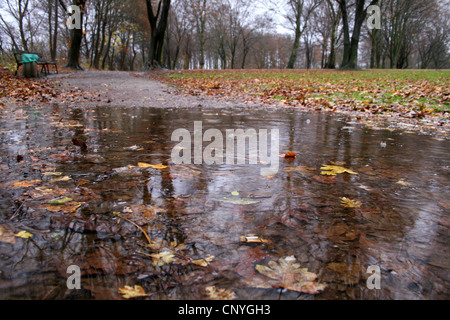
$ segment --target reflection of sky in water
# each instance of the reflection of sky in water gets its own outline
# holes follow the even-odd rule
[[[185,110],[98,108],[93,110],[76,110],[67,117],[26,117],[22,110],[1,120],[0,164],[13,169],[0,171],[1,182],[43,178],[39,170],[30,170],[28,154],[47,161],[58,171],[86,181],[83,185],[102,196],[101,204],[89,203],[85,211],[92,215],[102,213],[102,218],[109,219],[112,212],[134,204],[155,206],[165,210],[144,228],[156,239],[181,239],[188,244],[193,257],[214,255],[219,269],[216,274],[231,290],[238,290],[241,298],[279,297],[278,290],[254,292],[243,287],[236,272],[242,272],[240,262],[256,255],[273,258],[294,255],[323,281],[330,283],[322,298],[443,298],[448,279],[448,254],[449,142],[399,131],[374,130],[341,117],[269,109]],[[217,129],[225,135],[227,129],[278,129],[280,134],[280,154],[293,150],[298,156],[290,163],[280,156],[278,173],[265,178],[259,173],[264,164],[246,165],[176,165],[170,162],[171,150],[178,142],[171,142],[171,134],[176,129],[185,128],[193,134],[194,121],[203,121],[203,132],[211,128]],[[42,227],[56,233],[67,233],[66,243],[57,242],[58,253],[66,258],[97,246],[115,246],[124,254],[134,245],[123,240],[107,243],[93,233],[76,232],[47,225]],[[373,264],[380,265],[383,273],[382,292],[369,292],[365,287],[365,278],[355,278],[348,271],[332,272],[328,266],[332,263],[367,267]],[[138,162],[167,164],[168,169],[135,171],[133,175],[112,175],[110,170],[131,165],[136,166]],[[240,245],[239,236],[256,233],[274,241],[276,246],[258,248]],[[335,178],[322,176],[320,166],[334,164],[356,171],[358,175],[338,174]],[[11,213],[11,199],[20,193],[3,189],[0,193],[0,205],[5,220]],[[89,154],[80,156],[70,140],[76,136],[87,140]],[[342,196],[362,202],[361,208],[351,209],[343,207],[340,203]],[[175,290],[178,298],[196,297],[187,284]],[[43,259],[34,251],[26,259],[31,271]],[[65,162],[51,156],[65,152],[82,157]],[[52,252],[44,240],[37,240],[47,255]],[[111,255],[104,255],[97,263],[109,264]],[[111,287],[117,286],[118,279],[103,280]],[[26,159],[17,165],[16,157],[21,152]],[[289,298],[298,297],[289,292],[284,294]],[[131,150],[132,146],[142,147],[141,151]],[[92,161],[94,155],[105,161]],[[160,291],[160,298],[167,298],[164,291]],[[250,150],[251,158],[259,150]]]

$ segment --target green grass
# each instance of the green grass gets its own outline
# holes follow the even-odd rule
[[[181,86],[185,85],[195,88],[196,85],[207,87],[207,83],[211,81],[221,84],[228,84],[227,88],[231,88],[230,94],[237,90],[259,96],[270,97],[277,100],[293,101],[299,97],[299,92],[303,93],[303,99],[313,98],[327,100],[337,104],[357,104],[357,108],[374,105],[386,108],[406,108],[421,110],[425,108],[433,112],[442,112],[449,111],[448,98],[450,87],[450,70],[376,70],[354,71],[326,70],[232,70],[216,71],[206,70],[204,71],[187,71],[169,72],[164,76]],[[393,111],[389,109],[385,112]]]

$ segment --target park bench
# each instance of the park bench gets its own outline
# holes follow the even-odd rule
[[[40,54],[23,51],[15,51],[13,52],[15,60],[17,64],[15,75],[17,75],[19,69],[23,64],[22,59],[22,55],[25,54],[36,54],[39,58],[37,62],[36,62],[38,66],[42,66],[40,72],[45,74],[46,77],[50,72],[49,67],[52,64],[55,68],[57,74],[58,72],[57,64],[58,63],[54,62],[45,61]]]

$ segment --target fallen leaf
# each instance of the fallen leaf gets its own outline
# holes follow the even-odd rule
[[[291,161],[295,160],[296,156],[297,155],[293,152],[290,151],[286,153],[284,157],[287,161]]]
[[[404,181],[405,180],[400,180],[396,182],[398,184],[404,186],[410,186],[410,184],[409,183]]]
[[[68,197],[63,197],[65,198],[55,199],[48,202],[50,204],[60,205],[64,204],[68,202],[72,202],[73,200],[72,198]]]
[[[82,203],[73,201],[75,202],[67,202],[64,204],[59,205],[51,204],[45,204],[40,206],[44,208],[48,211],[53,212],[63,212],[67,214],[76,212],[80,207],[81,207]]]
[[[341,197],[341,205],[348,208],[357,208],[361,207],[362,203],[359,201],[353,200],[345,197]]]
[[[235,299],[236,295],[233,291],[226,289],[218,289],[214,286],[209,286],[205,288],[205,289],[210,299],[217,300],[231,300]]]
[[[43,175],[46,176],[60,176],[64,173],[60,172],[44,172]]]
[[[135,287],[128,286],[122,287],[124,288],[119,288],[119,292],[123,297],[123,298],[127,299],[140,297],[144,297],[148,296],[142,287],[138,285],[133,286]]]
[[[267,266],[261,265],[256,265],[255,269],[260,273],[271,280],[258,279],[258,278],[252,280],[247,284],[263,288],[277,287],[299,292],[311,294],[315,294],[319,293],[325,289],[326,285],[315,281],[317,279],[317,275],[308,271],[307,268],[300,268],[300,264],[296,263],[296,259],[293,255],[288,257],[280,258],[278,262],[270,261]]]
[[[174,259],[175,256],[174,255],[171,251],[166,251],[156,254],[150,254],[153,260],[152,265],[155,266],[162,266],[165,264],[171,263]]]
[[[332,165],[325,165],[327,166],[323,166],[319,169],[323,170],[321,173],[321,175],[326,175],[335,176],[338,174],[343,173],[347,173],[355,175],[357,175],[357,173],[349,169],[344,168],[344,167]]]
[[[215,256],[211,256],[204,259],[195,260],[191,261],[191,263],[202,267],[207,267],[211,262],[211,261],[215,259]]]
[[[32,237],[32,234],[26,231],[23,230],[14,235],[17,237],[19,237],[23,238],[28,239]]]
[[[240,241],[244,243],[269,243],[272,241],[268,240],[267,240],[262,237],[257,235],[250,234],[248,235],[242,236],[240,237]]]
[[[15,239],[14,234],[12,231],[5,227],[1,225],[0,226],[0,242],[6,243],[13,244],[15,243]]]
[[[43,181],[39,180],[30,180],[26,181],[22,181],[14,183],[13,182],[13,187],[16,188],[28,188],[39,184]]]
[[[138,163],[138,167],[143,168],[151,168],[161,170],[166,168],[169,166],[165,166],[161,163],[157,165],[155,165],[144,163]]]
[[[72,178],[68,176],[63,176],[65,177],[56,178],[51,180],[51,182],[66,182],[72,180]]]

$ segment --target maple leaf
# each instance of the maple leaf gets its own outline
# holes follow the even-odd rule
[[[209,286],[205,288],[205,289],[210,299],[215,300],[231,300],[235,299],[236,295],[233,291],[225,289],[219,289],[214,286]]]
[[[361,207],[362,203],[359,201],[353,200],[345,197],[341,197],[341,205],[348,208],[357,208]]]
[[[142,287],[138,285],[133,286],[135,287],[128,286],[122,287],[124,288],[119,288],[119,292],[123,297],[123,298],[127,299],[140,297],[144,297],[148,296]]]
[[[171,263],[174,259],[175,255],[170,251],[163,251],[163,252],[156,254],[150,254],[153,260],[152,265],[155,266],[162,266],[165,264]]]
[[[332,165],[326,165],[319,168],[322,170],[321,175],[328,175],[335,176],[338,174],[342,173],[346,173],[350,174],[357,175],[357,173],[349,169],[344,168],[344,167]]]
[[[317,275],[308,271],[307,268],[300,268],[300,264],[297,263],[295,256],[287,256],[289,257],[280,258],[278,262],[270,261],[267,266],[261,265],[256,265],[254,269],[271,280],[267,280],[256,278],[247,283],[256,287],[265,288],[276,287],[299,292],[311,294],[318,294],[326,288],[326,284],[319,283],[315,281],[317,279]]]

